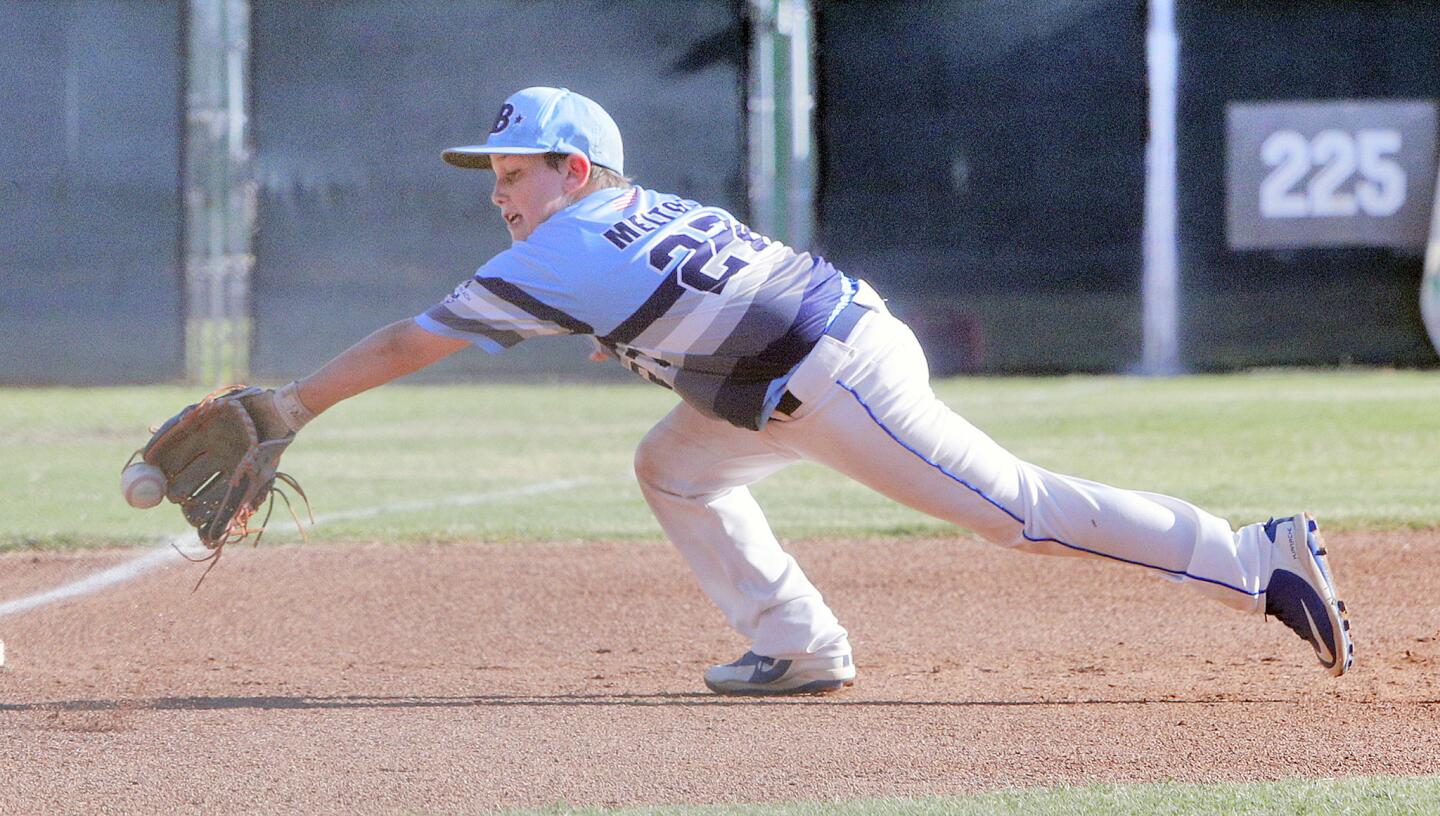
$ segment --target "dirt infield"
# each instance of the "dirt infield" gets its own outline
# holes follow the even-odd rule
[[[705,693],[698,676],[708,663],[731,659],[744,649],[665,544],[580,543],[533,546],[293,546],[232,551],[194,595],[198,568],[178,564],[92,596],[0,619],[8,660],[0,676],[0,812],[468,812],[509,805],[716,802],[915,796],[1074,782],[1177,780],[1202,781],[1440,773],[1440,532],[1331,535],[1332,557],[1356,630],[1357,668],[1338,682],[1321,674],[1303,643],[1276,621],[1263,625],[1133,568],[1007,552],[968,540],[791,543],[790,547],[850,628],[860,674],[858,686],[838,696],[777,701],[724,699]],[[0,602],[80,577],[135,554],[108,552],[0,556]]]

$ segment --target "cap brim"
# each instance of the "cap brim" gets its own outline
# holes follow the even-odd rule
[[[479,145],[447,149],[441,154],[444,161],[454,166],[469,169],[492,169],[490,155],[495,154],[524,155],[542,154],[549,152],[547,148],[494,146]]]

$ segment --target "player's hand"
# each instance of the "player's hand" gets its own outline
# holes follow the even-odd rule
[[[242,399],[254,422],[258,436],[261,442],[282,438],[295,432],[287,424],[275,402],[276,391],[272,389],[263,389],[259,393]]]
[[[295,434],[315,416],[300,400],[298,393],[298,382],[293,382],[279,389],[265,389],[245,400],[245,406],[250,412],[262,442]]]
[[[614,353],[604,346],[595,337],[589,337],[590,341],[592,345],[592,349],[587,358],[592,362],[604,362],[614,358]]]

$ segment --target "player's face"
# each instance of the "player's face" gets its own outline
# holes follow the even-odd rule
[[[491,200],[499,208],[513,242],[525,240],[543,221],[569,204],[566,166],[553,170],[540,155],[498,155],[491,156],[492,167],[496,177]]]

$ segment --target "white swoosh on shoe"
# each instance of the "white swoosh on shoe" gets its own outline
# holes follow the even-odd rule
[[[1321,661],[1327,665],[1333,665],[1335,658],[1333,653],[1325,643],[1306,604],[1302,601],[1300,601],[1312,633],[1312,642],[1317,652],[1322,656]]]

